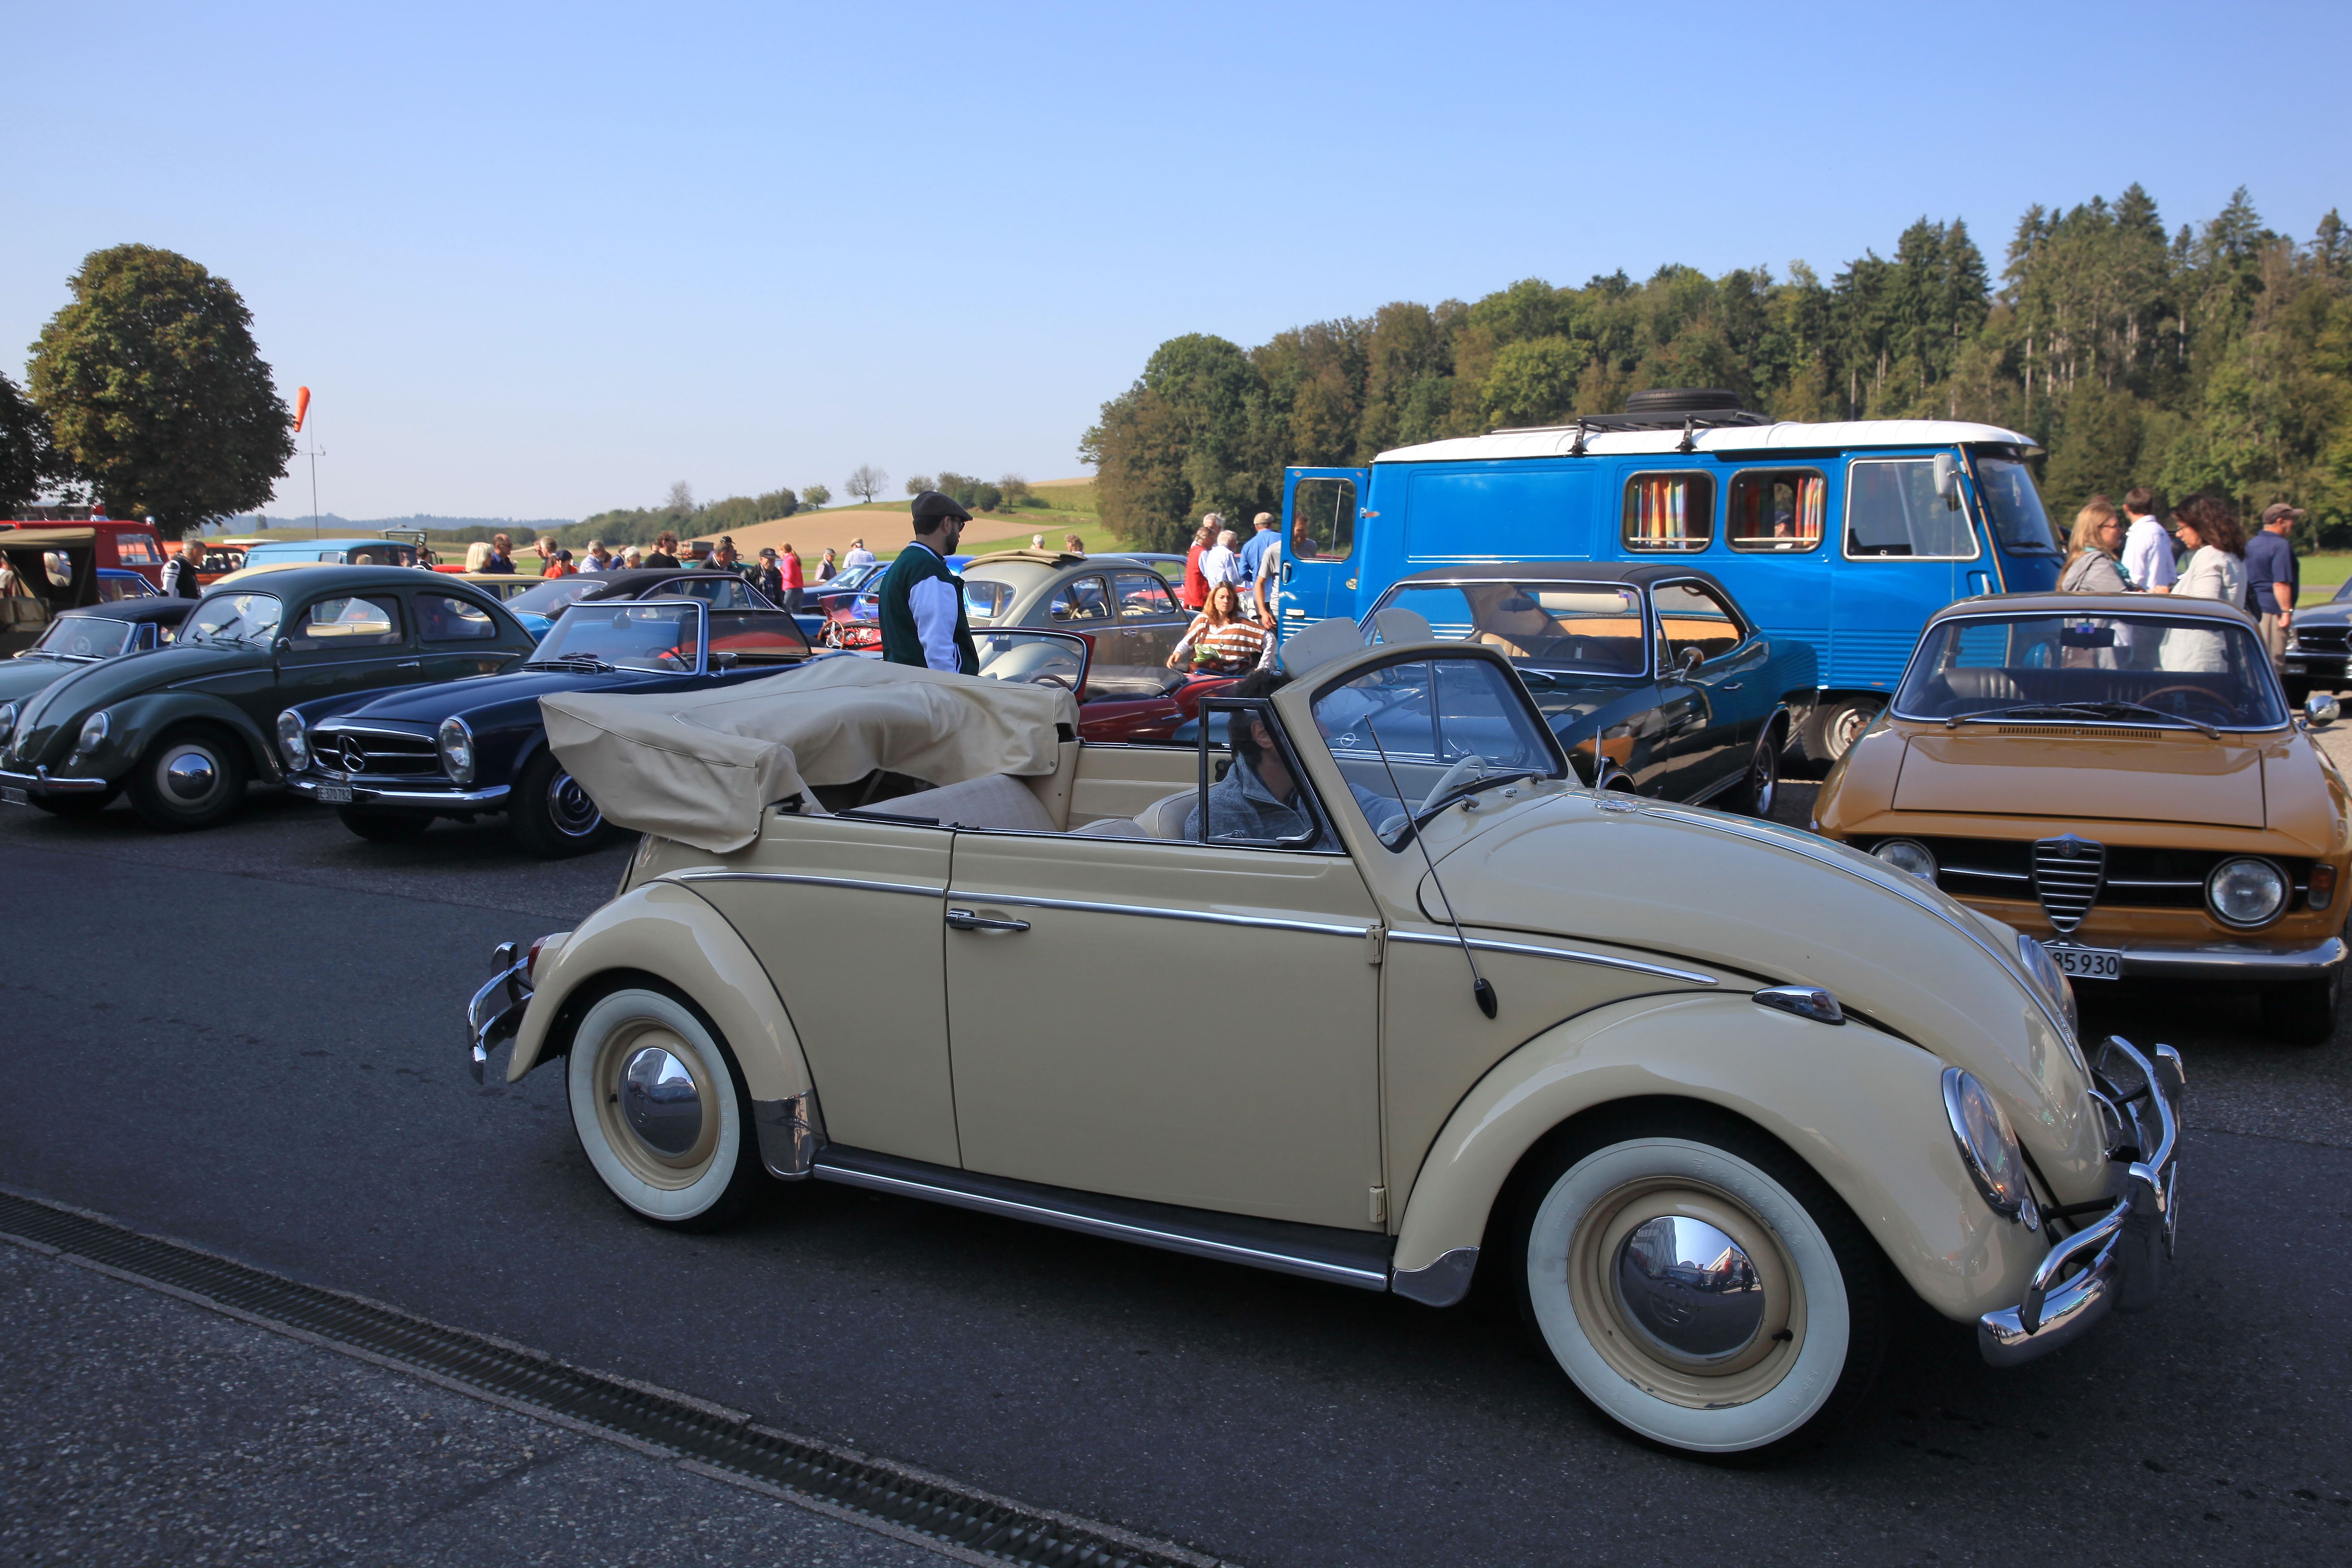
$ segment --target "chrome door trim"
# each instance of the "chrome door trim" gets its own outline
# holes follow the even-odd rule
[[[986,904],[1129,916],[1322,934],[1361,940],[1376,928],[1371,924],[1343,924],[1188,910],[956,890],[949,895],[956,900]]]
[[[1717,977],[1664,965],[1571,949],[1556,948],[1471,936],[1467,943],[1475,951],[1529,955],[1604,967],[1709,986],[1720,984]],[[1389,931],[1387,942],[1458,948],[1462,942],[1450,933]]]
[[[944,887],[887,882],[878,880],[815,875],[724,870],[691,869],[675,872],[656,879],[686,882],[705,880],[764,882],[825,887],[941,898],[947,897]]]

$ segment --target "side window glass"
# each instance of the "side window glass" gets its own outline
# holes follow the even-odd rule
[[[1748,471],[1736,475],[1729,489],[1726,524],[1727,541],[1733,550],[1792,552],[1810,551],[1821,542],[1823,533],[1826,480],[1818,471]]]
[[[1855,558],[1971,559],[1976,553],[1976,542],[1965,512],[1936,491],[1932,460],[1923,459],[1857,460],[1849,465],[1847,479],[1846,554]]]
[[[1714,480],[1706,473],[1642,474],[1628,479],[1624,495],[1622,539],[1628,550],[1649,552],[1685,552],[1705,550],[1713,539]]]
[[[740,664],[777,664],[796,661],[811,650],[795,617],[780,610],[746,608],[714,612],[709,618],[711,655],[732,654]]]
[[[1341,561],[1352,553],[1353,528],[1358,508],[1355,481],[1347,478],[1303,478],[1294,486],[1288,548],[1292,561]]]
[[[1711,660],[1734,649],[1743,639],[1743,628],[1727,605],[1715,595],[1695,584],[1671,584],[1656,587],[1653,596],[1669,663],[1678,664],[1686,649],[1696,647],[1703,660]]]
[[[1056,622],[1077,623],[1106,621],[1111,618],[1106,588],[1100,577],[1087,576],[1072,580],[1054,594],[1049,605],[1049,617]]]
[[[1125,572],[1115,574],[1114,583],[1121,618],[1172,617],[1176,613],[1175,604],[1163,581],[1153,573]]]
[[[1201,774],[1206,814],[1196,807],[1189,816],[1183,837],[1205,844],[1254,848],[1329,849],[1337,847],[1325,827],[1310,788],[1270,704],[1265,700],[1209,698],[1202,701]],[[1234,761],[1212,784],[1212,749],[1220,740],[1230,743]]]
[[[419,624],[420,636],[425,642],[447,642],[492,639],[498,636],[498,626],[488,611],[469,601],[444,595],[418,595],[414,601]]]
[[[1323,693],[1315,702],[1314,716],[1359,809],[1391,851],[1402,848],[1411,814],[1481,778],[1506,774],[1560,777],[1556,757],[1523,693],[1507,673],[1486,659],[1406,660],[1376,668]]]
[[[319,600],[300,613],[289,637],[297,651],[352,650],[401,644],[403,637],[397,601],[390,596],[352,596]]]
[[[1013,596],[1011,586],[1003,583],[985,580],[966,580],[965,595],[968,618],[974,620],[990,620],[1002,614],[1009,605]]]

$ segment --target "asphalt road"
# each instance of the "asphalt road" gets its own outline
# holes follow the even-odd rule
[[[605,1197],[575,1145],[553,1077],[477,1089],[463,1067],[459,1012],[495,942],[567,925],[609,892],[621,852],[551,868],[515,857],[494,829],[436,828],[419,846],[365,846],[310,807],[261,802],[243,824],[200,837],[157,838],[118,808],[89,823],[0,813],[0,889],[5,888],[0,1184],[589,1365],[751,1411],[763,1422],[1255,1564],[1688,1561],[1695,1551],[1755,1562],[2342,1562],[2352,1546],[2352,1045],[2288,1048],[2251,1037],[2243,998],[2164,996],[2090,1021],[2181,1047],[2190,1079],[2181,1257],[2166,1299],[2048,1362],[1996,1374],[1961,1335],[1915,1334],[1861,1421],[1814,1450],[1770,1467],[1701,1464],[1634,1444],[1587,1405],[1515,1324],[817,1184],[785,1192],[751,1224],[719,1237],[670,1237],[632,1221]],[[42,1542],[102,1555],[99,1523],[61,1521],[20,1444],[0,1481],[0,1515],[32,1517]],[[43,1339],[0,1335],[0,1408],[28,1405]],[[156,1354],[126,1333],[96,1342],[97,1357]],[[223,1529],[267,1497],[225,1489]],[[1138,990],[1164,996],[1167,976],[1139,968]],[[1801,822],[1811,789],[1794,787],[1782,814]]]

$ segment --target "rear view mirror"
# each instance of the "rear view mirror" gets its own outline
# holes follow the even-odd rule
[[[2091,623],[2061,626],[2060,646],[2070,648],[2110,648],[2116,646],[2116,633],[2114,626]]]
[[[1684,648],[1676,662],[1678,672],[1686,678],[1704,662],[1704,653],[1699,647],[1693,645]]]
[[[1958,510],[1960,504],[1960,483],[1958,461],[1952,453],[1937,453],[1932,461],[1936,492],[1945,500],[1948,510]]]
[[[2341,716],[2341,706],[2337,697],[2330,692],[2317,691],[2310,694],[2305,702],[2305,711],[2307,721],[2314,727],[2325,726],[2333,723]]]

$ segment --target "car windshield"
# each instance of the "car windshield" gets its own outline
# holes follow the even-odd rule
[[[118,656],[130,646],[136,629],[134,623],[90,616],[63,616],[51,622],[27,653],[34,655],[79,660],[96,660]]]
[[[206,645],[268,648],[277,637],[283,612],[279,599],[268,594],[237,591],[207,595],[188,614],[178,637],[182,645]]]
[[[1423,616],[1439,639],[1474,641],[1497,648],[1517,662],[1538,668],[1635,677],[1647,671],[1642,599],[1636,589],[1612,584],[1489,581],[1454,584],[1408,584],[1396,590],[1381,608],[1401,608]]]
[[[626,602],[576,605],[567,608],[531,657],[533,666],[573,661],[620,668],[669,672],[692,671],[698,668],[703,609],[698,605],[666,602]]]
[[[506,599],[509,610],[539,614],[551,616],[583,595],[603,585],[601,578],[593,574],[581,574],[539,583]]]
[[[2052,528],[2027,465],[2013,458],[1979,455],[1975,458],[1977,476],[1998,541],[2004,551],[2054,552],[2056,548]]]
[[[1959,722],[1993,720],[2226,729],[2269,729],[2287,722],[2284,702],[2264,651],[2249,626],[2204,617],[2124,615],[1960,617],[1937,623],[1924,636],[1895,699],[1899,717]]]
[[[982,679],[1052,686],[1076,692],[1084,677],[1086,660],[1084,646],[1076,637],[1037,633],[975,632],[973,640],[978,655],[978,673]]]
[[[1562,778],[1566,773],[1549,735],[1519,687],[1506,671],[1482,658],[1407,658],[1380,666],[1321,694],[1313,705],[1317,724],[1368,819],[1400,824],[1386,840],[1393,850],[1405,842],[1396,809],[1401,805],[1406,819],[1421,820],[1486,783],[1515,778]]]

